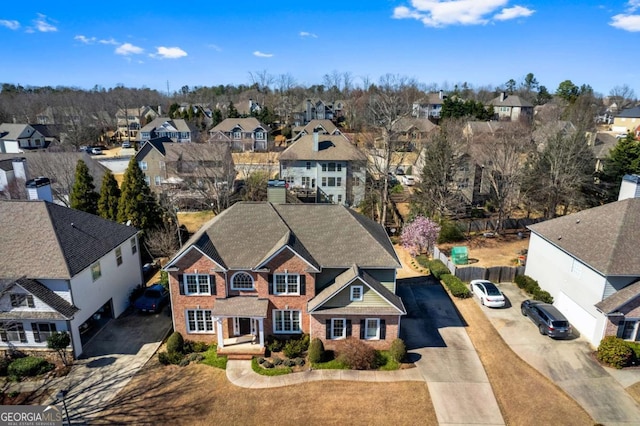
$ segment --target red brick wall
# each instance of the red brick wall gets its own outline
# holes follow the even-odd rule
[[[608,317],[606,324],[605,331],[605,336],[614,335],[612,336],[617,336],[618,326],[626,317],[631,318],[636,318],[640,317],[640,297],[630,303],[624,306],[619,311],[625,315],[621,316]]]
[[[336,348],[336,344],[340,340],[326,340],[326,320],[333,318],[343,318],[351,320],[352,331],[351,336],[355,338],[360,338],[360,320],[367,318],[379,318],[385,320],[386,328],[386,338],[383,340],[366,340],[367,343],[376,349],[388,349],[392,341],[399,336],[399,327],[398,316],[371,316],[349,315],[316,315],[310,316],[311,328],[311,338],[320,338],[323,342],[325,349],[330,349],[332,350]]]

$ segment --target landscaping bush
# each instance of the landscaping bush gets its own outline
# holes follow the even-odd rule
[[[284,360],[276,356],[274,356],[273,358],[272,356],[272,361],[275,366],[278,366],[282,364]]]
[[[265,361],[262,365],[263,368],[265,368],[269,369],[274,367],[274,364],[269,361]]]
[[[175,331],[170,336],[167,340],[166,348],[167,346],[167,352],[172,353],[178,353],[182,354],[184,350],[184,345],[185,347],[183,336],[179,332]]]
[[[451,274],[451,273],[447,267],[441,260],[435,259],[436,260],[431,260],[428,265],[430,271],[433,276],[437,279],[441,279],[442,276],[447,274]]]
[[[324,355],[324,346],[322,341],[318,338],[314,338],[310,343],[308,351],[308,356],[309,360],[312,364],[322,362]]]
[[[295,365],[300,366],[304,366],[305,364],[305,359],[300,357],[296,358],[294,360]]]
[[[192,353],[187,357],[190,362],[199,362],[203,360],[204,358],[204,356],[200,353]]]
[[[42,358],[31,356],[26,356],[28,357],[19,358],[12,361],[8,366],[7,371],[9,376],[20,378],[23,377],[31,377],[46,373],[54,368],[54,365]]]
[[[597,358],[602,362],[612,367],[619,369],[629,365],[634,355],[633,351],[624,340],[613,336],[606,336],[601,342],[597,350]]]
[[[178,364],[180,367],[184,367],[188,365],[190,362],[189,358],[187,357],[183,357]]]
[[[204,342],[186,340],[183,345],[185,354],[186,353],[193,353],[206,352],[210,346]]]
[[[0,356],[0,376],[7,376],[9,361],[6,357],[2,356],[1,358]]]
[[[168,365],[172,364],[178,366],[184,357],[182,353],[176,352],[167,352],[163,351],[158,353],[158,358],[159,362],[163,365]]]
[[[537,300],[546,303],[552,304],[553,302],[553,297],[547,291],[543,290],[542,291],[539,287],[534,290],[533,295],[534,300]]]
[[[626,342],[626,343],[634,353],[634,357],[632,361],[637,364],[639,360],[640,362],[640,343],[636,342]]]
[[[348,338],[340,344],[338,351],[338,361],[347,365],[352,369],[359,370],[366,370],[376,368],[376,351],[366,343],[358,339]]]
[[[301,338],[288,340],[284,346],[282,351],[286,357],[291,358],[295,358],[301,356],[308,349],[309,345],[309,335],[305,333]]]
[[[463,241],[465,238],[464,234],[458,225],[454,222],[448,220],[444,220],[440,222],[440,227],[441,227],[437,242],[439,244],[454,242]]]
[[[263,364],[266,361],[264,357],[258,357],[257,360],[259,364]]]
[[[462,299],[470,297],[471,293],[467,285],[455,276],[450,274],[446,274],[441,277],[441,280],[447,287],[451,292],[453,296]]]
[[[296,365],[294,360],[290,359],[286,359],[283,364],[287,367],[292,367]]]
[[[514,282],[519,288],[523,289],[526,287],[528,276],[524,275],[518,275],[514,277]]]
[[[538,282],[532,278],[526,275],[519,275],[514,278],[514,281],[518,287],[524,290],[534,298],[532,299],[551,304],[553,303],[553,298],[548,292],[541,289]]]
[[[267,345],[268,350],[273,353],[282,351],[283,343],[282,341],[277,339],[278,338],[271,337],[270,341]]]
[[[406,346],[403,340],[399,338],[393,340],[389,350],[390,354],[395,361],[400,362],[405,358],[406,354]]]

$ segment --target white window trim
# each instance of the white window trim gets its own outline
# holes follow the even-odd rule
[[[300,295],[300,274],[278,273],[273,273],[273,295]],[[287,292],[289,286],[288,279],[289,276],[297,276],[297,292]],[[277,276],[284,276],[285,278],[285,292],[277,292]]]
[[[184,274],[183,277],[184,295],[211,295],[211,284],[210,275],[206,274],[200,274],[195,273],[191,274]],[[196,283],[198,291],[194,292],[189,292],[188,284],[187,279],[190,276],[196,276],[194,277],[206,276],[208,288],[208,292],[200,292],[200,283],[197,277],[196,279],[197,283]]]
[[[102,276],[100,261],[97,261],[90,266],[90,271],[92,278],[93,282],[99,280]],[[97,274],[94,273],[94,267],[96,267]]]
[[[366,318],[364,323],[365,327],[364,334],[364,339],[367,340],[379,340],[380,338],[380,319],[378,318]],[[371,337],[367,337],[368,323],[370,321],[376,321],[376,335]]]
[[[363,286],[360,285],[350,286],[350,300],[353,301],[362,301],[364,295]],[[359,289],[360,291],[360,297],[356,298],[355,296],[354,298],[354,289]]]
[[[148,170],[148,165],[146,161],[140,161],[139,164],[141,170],[144,171]]]
[[[203,309],[186,309],[185,312],[185,322],[186,330],[188,334],[215,334],[216,326],[215,322],[213,318],[213,314],[211,310]],[[204,330],[198,330],[197,312],[203,312],[203,320]],[[189,312],[194,312],[194,319],[196,327],[196,330],[191,330],[189,323]],[[205,312],[209,312],[211,314],[210,319],[212,326],[212,330],[206,330],[206,326],[207,320],[205,317]]]
[[[234,274],[231,278],[231,290],[240,291],[254,291],[255,289],[255,281],[253,277],[249,273],[242,271]],[[245,274],[251,278],[252,287],[250,288],[236,288],[234,285],[236,276],[240,275],[238,274]]]
[[[137,252],[137,242],[136,237],[134,237],[130,239],[132,255],[135,255]]]
[[[332,340],[336,340],[345,339],[346,337],[346,333],[347,325],[346,318],[331,318],[331,331],[330,335]],[[335,334],[335,325],[333,324],[338,321],[342,321],[343,328],[342,329],[342,334],[340,335]]]
[[[123,248],[119,247],[115,249],[116,265],[118,267],[120,267],[122,265],[123,261],[122,249]]]
[[[273,334],[302,334],[302,310],[293,310],[289,309],[279,310],[275,309],[272,311],[273,321]],[[282,325],[283,327],[285,320],[284,316],[287,312],[291,317],[290,319],[293,327],[293,312],[298,312],[298,326],[299,326],[298,330],[293,331],[282,330],[278,330],[278,323],[276,317],[277,312],[283,312]]]
[[[636,318],[635,317],[631,318],[625,318],[623,322],[623,326],[624,328],[624,323],[631,322],[635,323],[634,325],[634,329],[632,333],[631,338],[627,339],[622,338],[626,341],[636,342],[639,336],[640,330],[640,318]]]

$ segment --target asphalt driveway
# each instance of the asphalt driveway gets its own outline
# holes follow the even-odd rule
[[[640,407],[628,394],[616,379],[592,357],[593,347],[584,339],[579,337],[570,339],[556,340],[539,334],[537,327],[528,318],[521,315],[520,303],[528,297],[514,284],[504,283],[499,286],[512,306],[507,308],[497,309],[481,307],[484,312],[505,341],[520,357],[558,385],[581,405],[597,422],[608,425],[623,424],[640,424]],[[623,377],[629,384],[640,380],[640,370],[626,370]]]
[[[398,279],[397,294],[401,297],[407,310],[407,315],[401,319],[401,338],[405,341],[409,353],[427,384],[436,413],[439,425],[468,424],[483,424],[502,425],[504,422],[486,373],[464,327],[466,327],[449,297],[440,284],[430,277]]]
[[[108,407],[111,400],[153,355],[171,328],[171,318],[168,314],[169,308],[165,307],[162,313],[152,314],[129,313],[111,321],[87,343],[82,357],[74,365],[71,372],[55,385],[60,389],[67,390],[66,403],[72,423],[86,424],[92,418]]]

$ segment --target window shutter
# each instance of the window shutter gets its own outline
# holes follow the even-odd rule
[[[619,322],[617,332],[617,336],[618,338],[622,338],[623,334],[625,321],[624,320]]]
[[[380,319],[380,330],[379,335],[380,340],[385,340],[386,338],[386,323],[384,319]]]
[[[327,340],[331,339],[331,319],[327,319],[325,320],[326,328],[326,338]],[[6,338],[6,333],[5,335],[5,340]]]
[[[177,278],[179,287],[179,291],[180,295],[184,295],[185,293],[184,282],[182,273],[176,276],[178,277]]]
[[[269,294],[274,294],[274,277],[272,274],[268,274],[268,284]]]
[[[350,337],[352,334],[352,327],[351,320],[347,319],[346,322],[346,337]]]
[[[6,323],[0,323],[0,340],[5,342],[8,341],[7,335],[5,327],[6,327]]]
[[[28,296],[27,294],[27,299],[28,307],[33,308],[35,307],[33,296],[29,294]]]
[[[361,320],[360,321],[360,339],[363,340],[365,339],[366,321],[367,320],[363,319]]]
[[[306,276],[303,274],[302,273],[299,277],[300,291],[300,295],[305,295],[306,293]]]
[[[37,343],[41,343],[40,334],[36,323],[31,323],[31,325],[34,337],[34,341]]]
[[[52,333],[55,332],[57,332],[56,325],[53,323],[50,324],[50,329]]]
[[[217,291],[216,284],[216,276],[212,274],[212,275],[209,276],[209,280],[210,290],[211,295],[215,295]]]
[[[23,327],[19,327],[22,328],[19,330],[20,342],[22,343],[26,343],[28,342],[26,336],[26,334]]]

